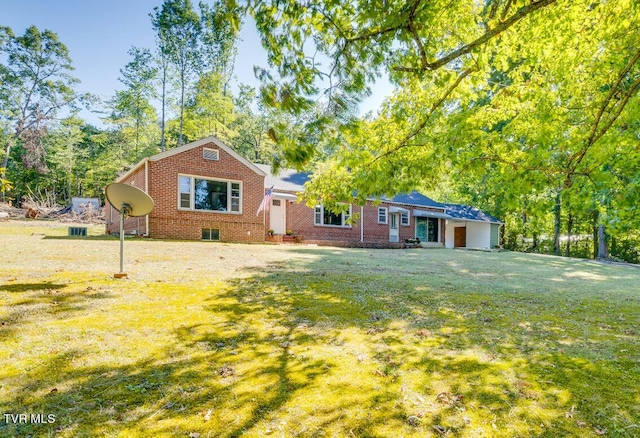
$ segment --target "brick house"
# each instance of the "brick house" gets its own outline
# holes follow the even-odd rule
[[[373,199],[363,206],[349,206],[345,213],[334,214],[319,205],[312,208],[297,202],[296,194],[304,190],[304,184],[309,178],[309,174],[286,170],[275,176],[270,174],[269,166],[255,165],[265,172],[265,187],[274,187],[270,210],[266,214],[266,224],[276,235],[283,234],[288,230],[301,238],[304,242],[340,246],[395,247],[403,246],[406,239],[418,238],[424,247],[449,247],[493,248],[499,245],[501,221],[474,207],[439,203],[415,191],[391,198]],[[358,219],[351,221],[346,220],[355,213]]]
[[[237,242],[264,242],[270,229],[277,236],[282,236],[289,230],[304,242],[340,246],[372,246],[387,247],[402,246],[406,239],[420,238],[422,246],[494,248],[499,242],[500,221],[473,207],[439,203],[415,191],[389,199],[372,200],[363,206],[350,205],[345,213],[334,214],[320,205],[310,208],[296,201],[310,175],[287,169],[275,177],[268,166],[251,163],[214,137],[208,137],[144,159],[116,181],[135,186],[148,193],[155,201],[155,208],[149,215],[141,218],[126,218],[124,233],[142,235],[156,238]],[[110,234],[119,232],[119,212],[106,203],[106,231]],[[272,187],[273,191],[268,210],[256,215],[267,189]]]
[[[137,218],[126,218],[125,223],[125,233],[149,236],[155,238],[198,240],[215,240],[231,242],[263,242],[265,234],[263,218],[255,214],[264,196],[264,172],[214,137],[209,137],[152,156],[144,159],[119,178],[116,182],[130,184],[148,193],[155,202],[155,208],[148,216]],[[106,219],[106,230],[108,234],[119,233],[119,213],[107,203],[105,211]]]

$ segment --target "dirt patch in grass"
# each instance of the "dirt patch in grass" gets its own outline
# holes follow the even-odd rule
[[[51,423],[0,421],[1,436],[312,436],[386,437],[391,436],[610,436],[633,437],[640,435],[640,329],[640,271],[567,259],[511,253],[483,253],[448,250],[378,250],[158,241],[126,239],[126,280],[113,279],[119,260],[118,240],[51,239],[66,234],[65,225],[8,222],[0,224],[0,382],[0,410],[4,413],[54,415]]]

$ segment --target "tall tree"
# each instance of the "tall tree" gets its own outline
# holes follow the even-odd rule
[[[156,7],[151,15],[153,28],[157,35],[161,53],[177,70],[180,88],[179,109],[179,130],[178,145],[183,144],[183,128],[186,91],[193,78],[193,74],[197,71],[198,59],[198,45],[200,30],[200,20],[198,15],[194,10],[190,0],[165,0],[162,7]]]
[[[201,73],[216,73],[222,78],[225,93],[233,72],[236,50],[236,42],[240,29],[242,8],[234,1],[216,0],[211,4],[199,2],[201,28],[200,41],[201,47],[199,53]]]
[[[235,136],[232,143],[237,150],[244,156],[256,163],[268,163],[270,159],[274,154],[274,143],[269,137],[268,132],[275,119],[274,114],[266,107],[262,103],[257,97],[255,89],[246,85],[241,85],[238,96],[235,100],[236,116],[234,126]]]
[[[153,83],[157,76],[158,70],[153,61],[153,57],[149,50],[134,47],[128,51],[132,59],[124,68],[120,70],[121,76],[118,80],[128,88],[116,93],[113,104],[114,109],[119,113],[119,118],[127,119],[131,121],[134,134],[134,154],[136,161],[140,152],[143,148],[141,143],[146,130],[157,121],[155,111],[150,102],[156,95]]]
[[[67,47],[59,41],[57,35],[49,30],[41,31],[34,26],[27,28],[23,36],[15,36],[9,27],[0,27],[0,53],[6,60],[6,64],[0,65],[0,117],[10,125],[12,132],[4,148],[3,167],[3,178],[11,155],[11,150],[19,140],[23,143],[25,151],[23,158],[24,165],[42,171],[46,170],[42,140],[48,125],[62,108],[71,106],[80,97],[73,88],[79,81],[70,74],[73,68]]]
[[[209,73],[201,75],[196,85],[193,96],[187,104],[185,110],[184,133],[189,139],[199,139],[210,135],[214,135],[223,141],[228,142],[233,138],[232,125],[235,119],[233,98],[230,93],[226,92],[224,80],[220,74],[214,73]]]

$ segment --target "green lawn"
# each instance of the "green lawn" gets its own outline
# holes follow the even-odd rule
[[[517,253],[489,253],[454,250],[372,250],[295,246],[244,245],[128,239],[125,246],[127,280],[113,279],[119,263],[119,242],[111,239],[63,238],[67,227],[53,222],[0,222],[0,436],[119,437],[173,436],[182,437],[407,437],[640,436],[640,268]],[[55,415],[50,424],[11,423],[4,413]],[[90,234],[100,234],[101,228],[90,228]]]

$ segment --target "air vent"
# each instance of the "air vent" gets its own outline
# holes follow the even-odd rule
[[[81,236],[86,237],[87,235],[87,228],[85,227],[69,227],[68,230],[68,236]]]
[[[213,149],[203,148],[203,158],[207,160],[211,160],[215,161],[219,160],[219,150],[215,149]]]

